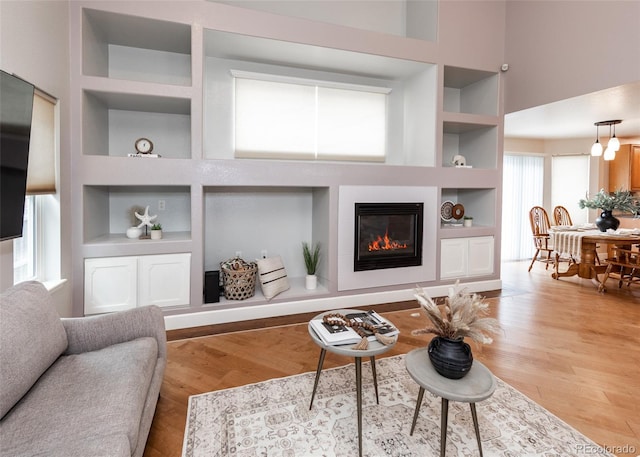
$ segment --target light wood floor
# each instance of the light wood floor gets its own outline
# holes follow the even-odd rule
[[[609,447],[618,455],[640,455],[640,287],[618,289],[616,280],[609,280],[607,293],[599,294],[591,282],[577,278],[552,279],[541,263],[536,264],[531,273],[527,273],[528,261],[502,265],[503,290],[494,298],[489,298],[493,314],[501,321],[504,331],[491,345],[473,346],[474,356],[485,364],[499,377],[601,445]],[[172,341],[168,343],[168,364],[154,421],[144,457],[181,456],[188,397],[192,395],[315,370],[319,351],[309,338],[306,323]],[[430,337],[413,337],[410,331],[426,325],[426,317],[416,316],[417,308],[385,313],[402,331],[397,346],[386,355],[401,354],[426,345]],[[346,365],[350,360],[328,353],[324,367]],[[624,445],[629,452],[618,452]]]

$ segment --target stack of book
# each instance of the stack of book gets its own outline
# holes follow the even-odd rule
[[[148,158],[157,158],[162,157],[158,154],[152,153],[128,153],[128,157]]]
[[[311,327],[319,338],[327,345],[340,345],[355,344],[361,341],[362,337],[350,326],[339,324],[330,324],[326,323],[321,319],[315,319],[310,321]],[[344,316],[354,323],[363,322],[376,328],[375,332],[362,328],[370,342],[376,340],[375,333],[379,333],[388,336],[394,336],[399,334],[398,329],[390,322],[372,310],[367,312],[351,313]]]

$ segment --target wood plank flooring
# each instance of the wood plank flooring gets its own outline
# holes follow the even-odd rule
[[[500,320],[504,330],[491,345],[473,346],[474,357],[489,367],[493,373],[602,446],[621,456],[640,456],[640,287],[618,289],[616,280],[609,280],[607,293],[599,294],[591,282],[576,277],[553,280],[540,262],[527,274],[528,261],[502,265],[503,290],[488,300],[491,304],[492,314]],[[181,456],[188,397],[192,395],[315,370],[319,351],[309,338],[306,323],[175,340],[168,343],[168,364],[155,417],[144,457]],[[386,356],[400,354],[428,344],[429,336],[412,337],[410,330],[426,326],[426,318],[416,308],[382,313],[396,324],[402,332],[397,345]],[[325,362],[326,368],[348,364],[351,360],[328,353]]]

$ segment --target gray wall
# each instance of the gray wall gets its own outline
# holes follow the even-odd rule
[[[70,260],[70,237],[71,209],[68,204],[69,198],[69,161],[67,152],[69,148],[69,45],[68,41],[69,5],[67,1],[45,0],[15,1],[1,0],[0,5],[0,67],[5,71],[16,74],[59,99],[60,119],[60,163],[57,198],[61,201],[60,214],[51,215],[54,219],[60,218],[61,224],[59,238],[61,257],[60,274],[63,279],[71,277]],[[0,291],[13,284],[13,241],[0,242]],[[64,315],[70,315],[70,292],[71,286],[68,282],[53,295],[59,312]]]
[[[505,60],[510,66],[506,79],[505,114],[640,80],[640,2],[631,0],[575,1],[508,0],[507,4],[506,33],[507,38]]]

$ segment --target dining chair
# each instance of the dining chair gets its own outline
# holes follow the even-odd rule
[[[553,214],[555,225],[562,226],[571,226],[573,225],[570,213],[564,206],[559,205],[554,207]],[[596,262],[599,266],[601,264],[597,250],[600,246],[596,246],[596,250],[595,254]]]
[[[554,207],[553,214],[555,225],[562,226],[569,226],[573,225],[571,217],[569,211],[563,206],[559,205]]]
[[[606,281],[612,273],[618,276],[618,284],[621,288],[626,278],[628,288],[633,283],[640,283],[640,251],[630,249],[629,246],[618,246],[614,245],[611,249],[611,254],[607,261],[608,265],[599,287],[599,291],[604,291]],[[614,273],[614,266],[616,270]]]
[[[541,252],[546,252],[546,259],[540,259],[546,263],[545,269],[548,269],[549,263],[556,262],[558,259],[552,259],[552,254],[554,250],[549,234],[550,222],[546,211],[543,207],[535,206],[529,210],[529,217],[533,238],[534,244],[536,251],[529,266],[528,271],[530,271]]]

